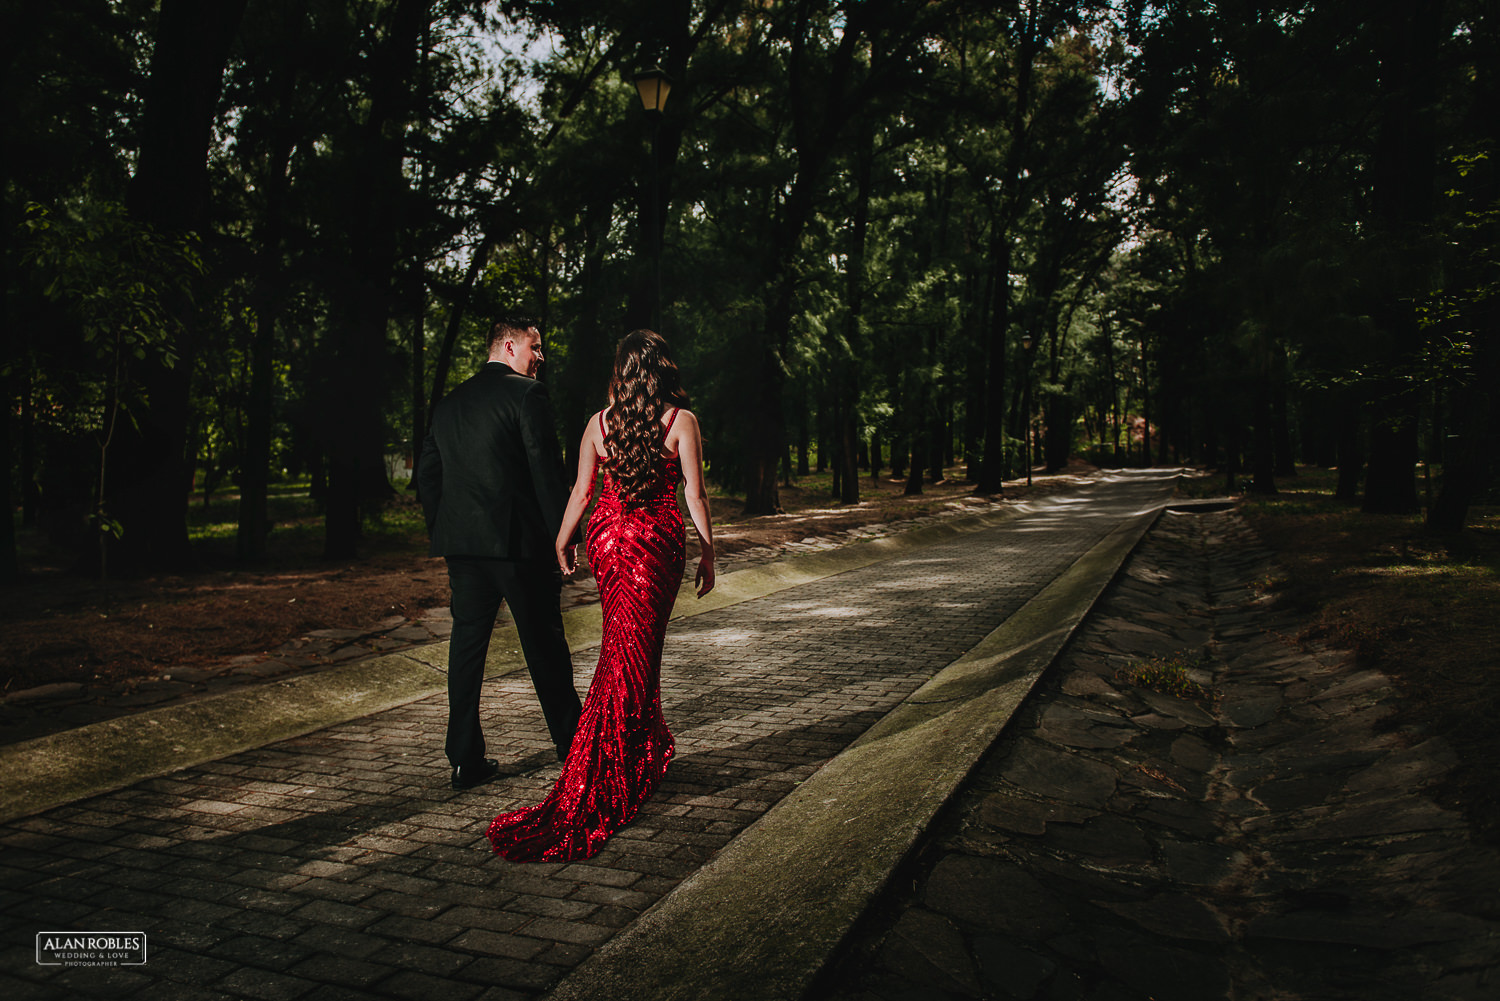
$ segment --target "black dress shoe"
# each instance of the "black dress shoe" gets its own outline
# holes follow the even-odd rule
[[[497,776],[500,770],[497,759],[483,759],[478,764],[463,766],[455,766],[452,771],[451,784],[453,789],[469,789],[488,782]]]

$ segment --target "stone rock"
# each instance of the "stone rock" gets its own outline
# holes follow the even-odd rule
[[[1141,690],[1138,694],[1142,701],[1158,713],[1176,718],[1191,726],[1206,727],[1213,726],[1217,721],[1212,716],[1196,705],[1188,701],[1151,690]]]
[[[929,984],[942,990],[951,990],[972,996],[980,993],[978,974],[962,935],[952,922],[940,915],[919,907],[913,907],[903,913],[885,942],[881,956],[883,962],[893,971],[917,984]]]
[[[366,635],[366,631],[357,629],[343,629],[331,628],[311,631],[308,636],[322,639],[349,640],[355,639]]]
[[[1015,936],[1028,941],[1039,941],[1055,934],[1068,924],[1068,912],[1064,903],[1016,863],[1006,860],[953,853],[941,858],[929,877],[924,896],[926,906],[941,914],[986,930]]]
[[[1207,773],[1218,763],[1218,755],[1203,739],[1191,734],[1184,734],[1173,741],[1170,752],[1173,761],[1182,766],[1196,772]]]
[[[1045,957],[997,936],[981,935],[973,939],[973,953],[978,962],[982,988],[995,996],[1020,1001],[1032,998],[1038,989],[1056,970],[1056,964]]]
[[[1057,750],[1029,738],[1017,742],[1003,776],[1015,785],[1041,796],[1056,798],[1084,806],[1102,808],[1114,792],[1117,784],[1117,773],[1112,767],[1079,755]]]
[[[1411,748],[1394,752],[1350,778],[1345,788],[1352,793],[1419,788],[1444,774],[1457,763],[1457,758],[1450,746],[1438,739],[1430,739]]]
[[[1249,794],[1272,811],[1301,809],[1326,803],[1332,793],[1339,790],[1343,784],[1340,775],[1310,774],[1271,781],[1249,788]]]
[[[1391,684],[1388,678],[1380,672],[1372,670],[1354,672],[1315,697],[1314,701],[1346,699],[1353,696],[1384,692],[1390,689]]]
[[[1164,839],[1158,845],[1168,878],[1177,883],[1200,886],[1214,886],[1222,882],[1248,860],[1242,852],[1216,844]]]
[[[1459,827],[1464,826],[1461,816],[1423,799],[1394,798],[1389,801],[1368,803],[1357,808],[1331,807],[1319,812],[1308,826],[1281,836],[1278,840],[1289,843],[1324,840],[1340,842],[1350,839],[1369,838]]]
[[[1096,811],[1048,800],[1035,800],[1001,792],[986,795],[981,803],[979,814],[981,822],[989,826],[1022,834],[1042,835],[1048,823],[1079,823],[1097,815]]]
[[[1186,724],[1179,717],[1152,712],[1132,717],[1132,721],[1138,725],[1146,728],[1162,730],[1179,730],[1185,728]]]
[[[1073,671],[1062,681],[1062,689],[1065,694],[1076,696],[1088,696],[1092,695],[1115,696],[1119,694],[1117,690],[1097,674],[1083,671]]]
[[[1332,943],[1386,949],[1400,949],[1423,944],[1482,939],[1493,930],[1488,923],[1472,917],[1445,912],[1419,911],[1397,914],[1301,910],[1296,912],[1264,914],[1251,921],[1245,930],[1249,938],[1270,938],[1301,942]]]
[[[1076,826],[1058,827],[1049,831],[1049,844],[1055,848],[1117,863],[1134,864],[1150,861],[1154,854],[1153,846],[1135,823],[1112,814],[1105,814]]]
[[[1176,799],[1154,798],[1145,806],[1136,811],[1134,815],[1137,819],[1169,828],[1189,837],[1211,840],[1220,833],[1220,820],[1206,809],[1201,802]]]
[[[7,695],[5,702],[17,703],[69,697],[81,693],[84,687],[81,683],[73,682],[57,682],[21,690]]]
[[[1248,728],[1258,727],[1274,719],[1284,701],[1282,694],[1278,689],[1265,686],[1233,685],[1223,688],[1220,708],[1221,716],[1237,727]]]
[[[1104,969],[1130,987],[1155,1001],[1208,1001],[1229,997],[1232,985],[1226,964],[1218,956],[1140,943],[1126,943],[1101,948],[1098,961]]]
[[[1088,749],[1099,749],[1120,747],[1132,741],[1138,734],[1115,726],[1075,722],[1070,724],[1050,725],[1045,723],[1036,730],[1038,737],[1060,746]]]
[[[1231,939],[1222,915],[1194,897],[1175,893],[1164,893],[1143,902],[1113,902],[1095,901],[1098,905],[1136,923],[1149,932],[1162,936],[1222,944]]]

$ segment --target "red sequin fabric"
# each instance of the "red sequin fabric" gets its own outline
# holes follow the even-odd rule
[[[603,629],[599,660],[566,761],[552,792],[539,805],[495,817],[487,832],[495,852],[513,861],[568,861],[593,857],[613,833],[630,822],[658,787],[674,752],[674,741],[661,712],[659,684],[662,647],[666,627],[684,571],[685,527],[676,499],[676,489],[681,473],[678,459],[663,457],[657,487],[647,496],[626,501],[607,472],[585,539],[601,597]]]

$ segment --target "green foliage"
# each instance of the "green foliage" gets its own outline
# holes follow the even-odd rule
[[[39,204],[28,205],[20,236],[22,260],[46,298],[62,305],[80,330],[85,348],[94,361],[113,368],[117,361],[144,361],[151,355],[169,368],[177,362],[176,325],[167,297],[188,295],[190,279],[204,270],[190,238],[165,238],[130,218],[123,206],[105,201],[83,200],[69,211],[59,213]]]
[[[319,475],[340,448],[415,448],[427,405],[474,371],[496,312],[532,312],[546,324],[549,382],[567,447],[603,397],[614,342],[649,306],[648,182],[654,155],[662,185],[661,317],[703,425],[710,476],[725,486],[787,446],[832,457],[846,417],[858,445],[907,466],[995,457],[1014,476],[1028,426],[1041,428],[1048,460],[1135,461],[1168,445],[1186,461],[1233,464],[1267,455],[1270,425],[1308,437],[1331,433],[1344,411],[1371,411],[1383,422],[1405,397],[1436,398],[1432,429],[1461,424],[1444,395],[1487,385],[1486,338],[1497,278],[1492,140],[1481,126],[1495,18],[1465,1],[1444,29],[1445,76],[1435,82],[1441,197],[1425,240],[1400,246],[1372,223],[1380,118],[1392,106],[1379,53],[1388,11],[1352,22],[1331,6],[970,5],[893,0],[658,5],[632,0],[546,4],[269,2],[253,5],[233,41],[208,149],[210,220],[196,237],[168,239],[141,228],[121,206],[142,147],[157,5],[133,0],[84,8],[37,4],[8,89],[7,151],[20,150],[6,187],[8,283],[29,336],[0,362],[52,439],[41,461],[61,466],[73,438],[149,408],[133,376],[146,365],[193,366],[188,441],[208,485],[241,480],[247,461]],[[1396,351],[1381,297],[1393,278],[1426,267],[1430,286],[1401,300],[1422,331],[1417,351]],[[660,63],[676,81],[663,118],[644,119],[629,75]],[[249,457],[250,425],[270,424],[269,457]],[[430,19],[406,36],[396,30],[412,10]],[[183,321],[207,350],[185,350]]]
[[[1191,672],[1205,669],[1209,661],[1206,656],[1185,652],[1142,659],[1133,660],[1115,673],[1116,680],[1127,685],[1147,688],[1182,699],[1192,700],[1206,698],[1210,694],[1204,687],[1192,679]]]

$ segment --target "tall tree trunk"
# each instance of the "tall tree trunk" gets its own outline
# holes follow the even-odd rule
[[[1270,375],[1263,371],[1257,374],[1253,390],[1252,441],[1252,492],[1259,494],[1276,494],[1277,490],[1274,477],[1274,459],[1271,396],[1271,390],[1268,384]]]
[[[980,284],[982,290],[978,307],[970,310],[966,319],[967,342],[973,346],[965,366],[965,396],[964,453],[967,479],[977,484],[981,471],[983,449],[982,443],[986,420],[988,398],[984,388],[987,371],[987,340],[984,336],[983,323],[988,314],[992,291],[993,273],[988,271]]]
[[[1436,132],[1431,109],[1435,99],[1440,44],[1441,0],[1415,0],[1411,3],[1380,8],[1376,18],[1383,105],[1372,168],[1375,227],[1391,275],[1383,282],[1372,314],[1391,340],[1390,366],[1401,369],[1413,365],[1420,354],[1422,336],[1411,300],[1427,292],[1429,264],[1418,243],[1431,219],[1436,162]],[[1418,457],[1419,392],[1391,381],[1377,396],[1379,411],[1372,427],[1363,509],[1368,512],[1410,513],[1420,509],[1414,474]]]
[[[9,388],[9,379],[0,380],[0,469],[3,473],[3,481],[0,485],[0,520],[0,581],[10,581],[16,579],[19,573],[15,530],[14,503],[11,490],[13,462],[12,429],[13,417],[12,395]]]
[[[1045,419],[1043,446],[1046,472],[1055,473],[1065,468],[1070,457],[1075,419],[1073,400],[1065,389],[1050,395],[1043,414]]]
[[[745,515],[781,514],[776,472],[786,435],[783,408],[785,376],[783,361],[791,319],[794,277],[784,274],[775,281],[775,292],[767,314],[766,333],[757,349],[756,370],[751,401],[751,418],[747,423],[745,474]]]
[[[226,62],[248,0],[206,4],[191,0],[162,0],[143,112],[140,152],[127,199],[132,216],[168,235],[198,233],[205,225],[208,201],[208,152]],[[191,297],[182,296],[168,303],[179,331],[176,362],[171,368],[153,356],[136,366],[146,405],[136,410],[137,420],[122,422],[110,461],[111,476],[105,488],[111,511],[124,528],[110,561],[116,571],[134,572],[153,566],[181,566],[191,558],[186,529],[188,467],[186,459],[186,437],[190,414],[190,386],[198,349],[197,325]]]
[[[1278,344],[1276,351],[1276,365],[1273,378],[1271,414],[1274,454],[1274,475],[1278,477],[1296,477],[1296,457],[1293,445],[1289,412],[1289,392],[1285,346]]]
[[[1338,477],[1335,498],[1348,503],[1354,503],[1359,499],[1364,460],[1361,451],[1361,437],[1363,428],[1361,403],[1353,389],[1345,388],[1338,391],[1336,460],[1338,469]]]
[[[415,266],[417,273],[412,276],[413,286],[410,290],[410,352],[411,378],[409,402],[411,431],[409,441],[409,455],[414,473],[416,460],[425,439],[427,423],[426,401],[425,342],[426,336],[425,321],[427,309],[427,293],[424,269],[418,261]]]
[[[266,557],[268,540],[268,495],[270,452],[273,425],[274,347],[278,308],[276,285],[264,289],[256,308],[255,327],[251,345],[251,375],[247,406],[246,441],[240,476],[240,495],[236,546],[238,559],[243,562],[259,561]]]
[[[21,388],[22,395],[20,411],[20,458],[21,524],[23,528],[36,528],[40,507],[40,492],[37,480],[37,458],[35,410],[31,380],[28,375]]]
[[[856,153],[856,197],[846,279],[845,348],[837,348],[835,391],[839,402],[837,428],[841,468],[839,498],[842,503],[851,504],[859,502],[859,480],[857,462],[857,411],[860,390],[858,365],[864,353],[861,329],[864,307],[865,258],[873,168],[873,129],[867,118],[859,127],[859,143]]]
[[[369,115],[357,130],[346,163],[360,162],[345,193],[347,270],[340,284],[340,310],[331,331],[333,352],[324,362],[330,392],[320,399],[328,461],[328,501],[325,516],[325,557],[332,559],[354,558],[360,537],[363,503],[390,490],[385,471],[381,402],[391,377],[386,341],[397,255],[397,238],[404,222],[393,207],[401,204],[407,183],[401,169],[405,151],[404,121],[411,106],[420,39],[429,22],[429,0],[397,0],[386,31],[371,59]]]
[[[1223,466],[1226,479],[1225,488],[1227,493],[1232,494],[1238,492],[1240,486],[1238,480],[1241,469],[1240,455],[1241,445],[1241,424],[1237,415],[1229,414],[1226,432],[1227,443]]]
[[[809,66],[816,56],[808,52],[809,26],[816,4],[793,4],[787,56],[788,92],[800,95],[818,93],[819,100],[795,100],[790,106],[791,130],[796,156],[796,174],[779,209],[772,238],[767,248],[766,314],[765,331],[752,372],[757,381],[746,415],[745,513],[752,515],[781,511],[775,478],[775,461],[785,434],[783,411],[784,367],[794,302],[797,250],[821,189],[828,163],[845,128],[880,92],[869,77],[858,79],[861,55],[868,48],[881,49],[890,33],[903,48],[916,42],[895,5],[871,3],[848,5],[843,31],[834,50],[822,61],[822,73]]]
[[[1141,398],[1143,425],[1141,466],[1150,468],[1154,463],[1153,451],[1151,442],[1152,428],[1152,419],[1151,402],[1153,397],[1150,384],[1150,372],[1147,349],[1147,341],[1144,328],[1140,334],[1141,370]]]
[[[241,463],[240,494],[236,546],[238,559],[245,563],[263,560],[267,554],[269,526],[268,511],[269,469],[273,422],[275,331],[286,289],[282,249],[285,226],[285,197],[288,187],[287,173],[294,141],[290,134],[282,136],[267,172],[266,231],[259,255],[255,309],[255,331],[252,339],[244,456]]]
[[[1493,477],[1500,431],[1500,401],[1496,398],[1500,380],[1500,296],[1492,292],[1486,300],[1473,306],[1473,357],[1471,378],[1452,394],[1451,426],[1457,434],[1445,447],[1442,487],[1428,514],[1427,526],[1434,531],[1457,532],[1465,527],[1470,505],[1478,502]],[[1470,167],[1468,200],[1471,205],[1491,208],[1488,220],[1474,236],[1470,259],[1450,283],[1462,287],[1466,275],[1469,288],[1483,288],[1487,280],[1492,281],[1493,249],[1500,244],[1500,223],[1492,209],[1500,203],[1500,168],[1491,149],[1490,156],[1475,161]],[[1500,60],[1495,59],[1500,33],[1492,22],[1487,37],[1488,58],[1478,59],[1471,127],[1476,132],[1489,128],[1500,118]]]
[[[992,242],[992,286],[994,290],[986,349],[988,353],[985,427],[982,457],[976,489],[976,493],[993,495],[1002,493],[1007,467],[1005,450],[1007,410],[1003,405],[1006,374],[1006,341],[1009,325],[1011,242],[1009,233],[997,233]]]

